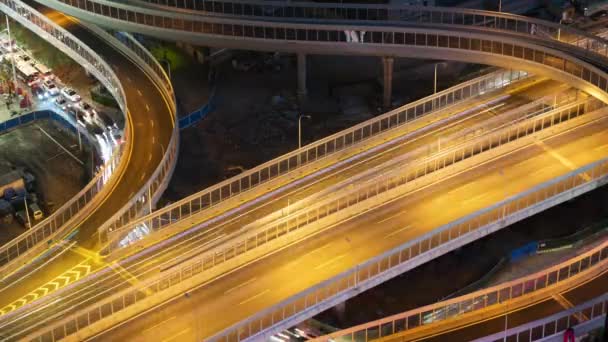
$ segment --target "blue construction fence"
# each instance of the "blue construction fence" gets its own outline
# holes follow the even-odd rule
[[[63,126],[71,131],[76,134],[77,132],[76,127],[62,116],[50,110],[43,110],[39,111],[36,111],[24,114],[14,118],[12,118],[4,122],[0,123],[0,134],[4,133],[11,130],[18,128],[20,126],[33,122],[37,120],[46,119],[51,119],[59,123]]]
[[[214,100],[214,96],[212,95],[209,102],[199,109],[191,113],[186,116],[179,119],[179,126],[180,130],[190,127],[205,118],[209,114],[215,110]]]

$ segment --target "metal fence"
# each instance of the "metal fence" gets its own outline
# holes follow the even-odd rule
[[[333,155],[363,141],[403,126],[438,110],[447,108],[464,100],[485,92],[501,88],[511,83],[528,77],[528,73],[501,70],[463,83],[440,92],[435,95],[419,100],[310,144],[270,161],[163,208],[146,217],[128,224],[115,224],[108,228],[110,242],[108,249],[103,252],[108,253],[120,247],[119,242],[130,232],[140,226],[144,225],[153,231],[158,231],[202,211],[216,206],[224,201],[276,178],[287,174],[305,166]],[[99,232],[101,236],[108,232]]]
[[[345,272],[312,287],[224,330],[210,339],[214,341],[236,341],[248,338],[253,339],[267,337],[268,332],[280,322],[286,326],[291,326],[304,316],[305,317],[331,307],[336,299],[344,300],[373,286],[383,279],[388,279],[399,274],[419,260],[430,255],[433,251],[445,244],[454,248],[449,242],[462,241],[475,236],[479,238],[488,234],[493,225],[506,222],[512,217],[527,217],[526,213],[557,198],[570,194],[589,184],[605,183],[608,178],[608,159],[604,159],[551,180],[501,202],[443,226],[418,238],[371,259]],[[172,278],[186,277],[186,275],[176,274]],[[166,281],[172,279],[167,275]]]
[[[318,32],[316,28],[325,25],[343,25],[334,38],[327,38],[328,41],[352,41],[354,32],[357,42],[365,42],[373,33],[372,22],[374,27],[381,23],[385,26],[411,23],[417,25],[463,27],[479,30],[483,28],[529,36],[535,39],[546,39],[564,42],[603,57],[608,56],[608,41],[600,37],[573,28],[543,20],[508,13],[448,7],[388,5],[330,3],[275,2],[230,0],[224,1],[145,0],[150,3],[163,6],[138,6],[95,0],[57,0],[74,7],[108,17],[137,24],[190,32],[226,35],[238,35],[268,39],[277,39],[277,31],[269,27],[279,25],[287,21],[281,18],[296,19],[305,26],[315,26],[314,30],[293,27],[293,39],[288,32],[278,33],[279,39],[301,40],[300,36],[309,36],[305,31]],[[249,16],[273,17],[274,23],[269,25],[253,24]],[[201,16],[195,11],[204,11],[206,16]],[[179,8],[179,11],[171,11],[171,7]]]
[[[209,114],[215,110],[215,101],[214,92],[212,92],[209,101],[203,106],[197,110],[191,113],[186,116],[179,118],[179,126],[180,130],[190,127],[205,118]]]
[[[519,342],[544,341],[548,341],[549,338],[555,337],[549,341],[567,341],[563,335],[569,328],[573,328],[575,335],[579,336],[588,331],[594,328],[600,329],[604,326],[605,318],[608,313],[608,294],[604,294],[596,298],[561,312],[542,319],[527,323],[523,325],[498,333],[475,340],[475,342],[498,342],[515,341]]]
[[[277,322],[294,316],[331,298],[347,291],[367,285],[382,273],[394,271],[428,252],[449,242],[462,239],[476,233],[497,221],[503,221],[565,192],[578,190],[579,186],[607,178],[608,172],[608,158],[539,185],[504,201],[446,225],[357,266],[353,269],[330,279],[276,305],[228,329],[215,337],[232,341],[237,334],[241,338],[253,336]],[[160,274],[77,312],[56,323],[37,336],[37,339],[43,341],[59,339],[89,326],[153,295],[173,289],[188,284],[192,286],[193,277],[235,259],[236,256],[241,255],[262,245],[268,250],[275,247],[271,242],[278,241],[281,245],[294,239],[293,231],[272,229],[246,235],[234,242],[231,247],[211,251],[190,261],[183,263]],[[287,237],[281,241],[278,237]]]
[[[124,145],[120,145],[106,164],[82,190],[54,213],[37,225],[6,244],[0,247],[0,264],[3,268],[2,276],[11,271],[6,269],[10,262],[30,251],[35,247],[45,246],[52,243],[57,236],[68,232],[73,227],[68,224],[91,202],[102,189],[104,184],[108,182],[111,174],[120,164],[123,151],[129,148]],[[0,0],[0,10],[56,46],[83,66],[100,80],[115,98],[120,108],[124,111],[126,107],[126,99],[123,90],[117,77],[109,66],[104,62],[102,58],[72,35],[30,7],[18,1],[8,0]],[[128,133],[129,128],[125,127],[125,132]]]
[[[122,51],[145,71],[157,85],[163,94],[170,109],[173,125],[171,138],[161,161],[144,186],[118,211],[98,228],[99,231],[107,231],[110,226],[125,224],[139,218],[142,214],[151,212],[158,199],[167,186],[173,172],[179,151],[179,130],[177,119],[175,96],[171,82],[166,72],[149,51],[134,38],[127,33],[110,31],[110,33],[94,25],[84,23],[84,26],[118,49]]]
[[[377,320],[339,331],[315,339],[315,341],[366,341],[385,337],[426,325],[447,320],[527,295],[568,280],[572,277],[592,268],[602,269],[608,265],[608,240],[598,246],[582,254],[564,262],[530,275],[504,283],[448,300],[418,308]]]

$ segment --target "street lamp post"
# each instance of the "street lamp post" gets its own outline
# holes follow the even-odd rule
[[[502,12],[502,0],[499,0],[498,5],[498,12]]]
[[[30,219],[29,215],[29,211],[27,203],[27,195],[24,195],[24,201],[25,211],[27,219],[28,227],[29,225],[28,229],[30,229],[32,228]]]
[[[301,122],[302,118],[312,119],[310,115],[299,115],[298,120],[298,167],[301,163],[301,155],[299,150],[301,149]]]

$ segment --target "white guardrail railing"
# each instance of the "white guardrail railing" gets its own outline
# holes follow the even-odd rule
[[[120,156],[131,147],[128,138],[125,147],[125,143],[115,150],[111,158],[84,188],[71,199],[43,221],[8,243],[0,247],[0,276],[4,276],[12,271],[21,257],[31,256],[40,251],[33,247],[42,247],[46,248],[60,236],[67,233],[74,227],[70,225],[77,216],[90,209],[89,204],[95,199],[116,169],[124,165]],[[126,113],[126,99],[121,85],[117,77],[112,70],[102,58],[72,35],[30,7],[18,1],[8,0],[0,0],[0,10],[27,28],[50,42],[81,65],[104,85],[114,97],[123,113]],[[125,136],[129,135],[130,127],[126,119]]]
[[[205,34],[213,34],[273,39],[333,41],[349,41],[355,32],[358,42],[371,42],[375,33],[371,26],[391,26],[409,24],[433,26],[441,25],[455,27],[466,27],[472,29],[489,29],[522,35],[532,36],[536,39],[549,39],[569,44],[604,57],[608,57],[608,40],[574,28],[540,19],[507,13],[463,8],[427,6],[412,6],[397,4],[360,4],[265,1],[242,1],[236,0],[195,2],[159,0],[146,0],[129,3],[107,0],[56,0],[67,5],[106,17],[141,25],[173,30]],[[323,25],[339,27],[335,37],[324,36]],[[316,28],[307,30],[301,26],[295,25],[289,27],[282,25],[296,18],[298,23]],[[255,24],[255,16],[270,17],[267,24]],[[281,30],[275,30],[281,25]]]
[[[152,214],[128,224],[114,222],[106,229],[100,232],[100,236],[108,236],[111,242],[104,253],[108,253],[120,247],[119,242],[136,227],[145,226],[154,232],[161,230],[202,211],[217,206],[225,201],[278,177],[286,175],[302,167],[323,159],[354,145],[419,119],[430,113],[446,108],[477,95],[506,86],[515,81],[527,78],[528,74],[524,72],[500,70],[463,83],[399,108],[310,144],[265,163],[156,211]]]
[[[353,270],[343,273],[277,305],[219,334],[230,341],[237,331],[241,338],[250,337],[281,320],[292,317],[346,291],[369,287],[382,272],[393,272],[443,244],[466,241],[468,237],[489,234],[492,223],[499,223],[506,226],[508,220],[524,212],[531,213],[534,207],[571,192],[578,191],[583,186],[608,179],[608,160],[603,160],[540,185],[488,208],[446,225],[358,266]],[[237,266],[244,261],[236,256],[252,257],[252,251],[265,253],[298,239],[304,225],[315,222],[336,212],[338,208],[332,205],[336,202],[330,204],[333,212],[329,210],[319,211],[319,216],[303,215],[309,217],[308,222],[300,219],[299,223],[272,227],[244,235],[233,242],[231,246],[221,246],[189,261],[180,264],[152,278],[148,279],[79,311],[50,326],[43,332],[27,337],[41,341],[56,340],[85,329],[85,334],[94,330],[91,325],[106,318],[114,318],[126,309],[138,310],[158,304],[186,291],[214,272]],[[560,111],[544,118],[539,117],[528,123],[529,130],[548,128],[550,123],[565,120],[570,115]],[[506,135],[493,135],[495,139],[487,139],[485,144],[499,143],[506,137],[514,137],[511,133],[516,132],[526,136],[530,130],[521,131],[516,127],[509,127]],[[473,149],[454,149],[467,153],[484,150],[484,144],[472,143]],[[341,213],[346,207],[361,212],[360,208],[342,201]],[[439,165],[430,160],[426,165]],[[383,177],[378,183],[382,183],[387,177]],[[589,175],[584,179],[581,174]],[[297,212],[296,217],[302,216]]]
[[[578,274],[593,267],[606,267],[608,263],[608,240],[578,256],[533,274],[517,279],[445,301],[428,305],[384,318],[332,333],[318,338],[313,341],[367,341],[385,337],[433,323],[440,322],[508,301],[565,281]]]
[[[169,103],[172,116],[172,135],[162,159],[159,165],[143,187],[118,211],[114,215],[98,228],[99,231],[108,231],[108,227],[127,224],[145,213],[150,213],[167,186],[175,167],[179,151],[179,128],[177,122],[176,102],[173,87],[166,72],[150,52],[128,33],[116,32],[108,32],[92,24],[81,23],[88,29],[124,53],[141,67],[145,69],[147,75],[150,75]]]
[[[505,342],[509,341],[526,342],[538,341],[549,342],[559,342],[566,341],[564,335],[569,328],[573,329],[574,336],[581,336],[595,329],[605,328],[605,320],[608,313],[608,292],[584,303],[545,318],[541,319],[498,333],[478,339],[473,342]]]

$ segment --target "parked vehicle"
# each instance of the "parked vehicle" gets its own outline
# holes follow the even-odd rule
[[[30,227],[31,229],[30,225],[26,212],[23,210],[19,210],[21,211],[17,211],[15,215],[16,219],[25,227],[29,229]]]
[[[73,102],[74,103],[78,102],[82,99],[81,98],[74,89],[68,87],[61,89],[61,94],[69,101]]]
[[[55,100],[55,105],[64,111],[66,111],[69,106],[71,106],[65,98],[66,97],[64,97],[60,95]]]
[[[33,204],[29,204],[29,209],[32,214],[32,215],[36,221],[38,221],[44,218],[44,214],[37,203],[31,203]]]
[[[45,94],[47,97],[50,96],[55,96],[59,95],[60,92],[58,87],[57,87],[53,81],[47,80],[43,82],[43,89],[45,90]]]

